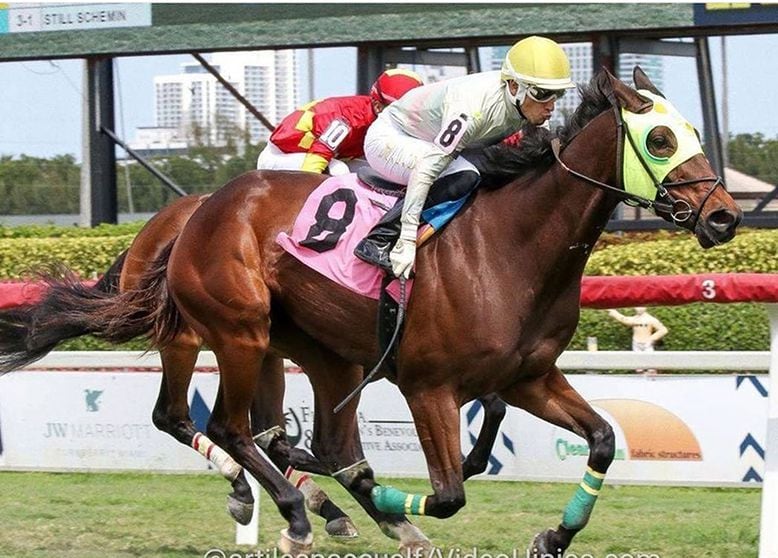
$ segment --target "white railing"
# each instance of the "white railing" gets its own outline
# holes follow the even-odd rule
[[[630,351],[565,351],[558,360],[558,365],[564,370],[628,370],[636,368],[656,368],[664,370],[719,370],[742,371],[768,371],[770,367],[770,351],[661,351],[650,353],[638,353]],[[144,353],[133,351],[62,351],[52,353],[26,368],[35,370],[48,369],[158,369],[162,367],[158,352]],[[212,352],[204,351],[198,356],[197,368],[213,369],[217,367],[216,357]],[[287,368],[298,368],[290,361],[286,361]]]

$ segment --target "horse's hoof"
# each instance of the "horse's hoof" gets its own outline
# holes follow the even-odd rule
[[[564,549],[559,548],[559,545],[554,542],[556,532],[552,529],[548,529],[535,535],[530,547],[527,552],[527,558],[538,558],[550,556],[556,558],[557,556],[561,557],[564,553]]]
[[[227,510],[236,522],[242,525],[248,525],[250,522],[253,514],[254,506],[253,502],[249,503],[242,502],[231,495],[229,495],[227,501]]]
[[[435,548],[429,540],[425,539],[419,539],[421,540],[410,541],[400,544],[399,548],[399,552],[402,556],[412,558],[424,558],[432,556]]]
[[[357,538],[359,534],[357,529],[349,517],[343,516],[326,523],[325,530],[330,537],[345,539]]]
[[[295,557],[306,558],[310,553],[313,546],[313,534],[309,532],[303,541],[289,534],[288,529],[284,529],[280,531],[281,537],[276,545],[282,554]]]

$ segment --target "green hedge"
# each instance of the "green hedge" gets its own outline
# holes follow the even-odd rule
[[[105,272],[121,252],[128,248],[134,238],[134,234],[126,234],[119,236],[113,236],[46,238],[20,238],[0,239],[0,279],[28,278],[36,268],[55,262],[62,262],[80,276],[86,278],[95,277]]]
[[[715,272],[778,272],[778,230],[743,230],[731,243],[703,251],[691,235],[673,232],[605,235],[586,267],[587,275],[658,275]],[[94,229],[46,226],[0,228],[0,279],[27,277],[32,268],[55,261],[62,261],[84,278],[102,274],[111,264],[119,253],[128,247],[143,223],[134,223],[116,226],[103,225]],[[769,325],[764,306],[756,304],[692,304],[683,306],[651,308],[651,312],[667,325],[670,331],[662,347],[666,350],[769,350]],[[631,330],[608,317],[605,311],[583,309],[579,326],[569,348],[576,350],[586,349],[586,337],[596,336],[601,350],[629,350],[631,343]],[[92,350],[113,348],[91,338],[83,338],[64,343],[62,349]],[[146,348],[141,340],[126,345],[121,348]]]
[[[136,235],[146,223],[140,221],[116,225],[101,224],[92,228],[85,228],[73,226],[43,225],[32,225],[14,226],[0,225],[0,239],[17,238],[60,238],[105,237]]]
[[[690,350],[708,351],[719,350],[770,350],[769,323],[765,307],[760,304],[743,303],[725,304],[698,303],[680,306],[650,308],[650,313],[662,321],[668,328],[669,332],[662,342],[661,349],[677,351]],[[597,337],[599,350],[630,350],[632,333],[631,329],[610,318],[604,310],[582,309],[580,322],[569,348],[573,350],[586,350],[587,336]],[[624,313],[632,313],[630,308]]]
[[[615,276],[620,275],[666,275],[719,272],[733,272],[774,273],[778,272],[778,230],[743,230],[729,243],[706,250],[702,249],[692,235],[678,235],[666,239],[617,245],[610,245],[593,253],[587,265],[585,273],[589,275]]]

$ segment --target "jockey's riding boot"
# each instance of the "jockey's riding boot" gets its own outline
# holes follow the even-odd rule
[[[399,236],[401,227],[400,218],[402,213],[403,201],[401,198],[378,222],[371,230],[366,237],[361,240],[354,250],[354,255],[365,262],[375,265],[391,273],[392,268],[389,256],[391,251]]]

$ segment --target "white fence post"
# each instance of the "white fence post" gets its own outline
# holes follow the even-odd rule
[[[763,481],[759,554],[759,558],[778,558],[778,304],[766,304],[770,322],[771,350],[767,435],[766,440],[765,471]]]
[[[259,522],[260,508],[260,493],[258,481],[250,474],[244,470],[245,475],[254,497],[254,504],[253,513],[250,522],[246,525],[242,525],[236,522],[236,537],[235,541],[237,545],[247,545],[256,547],[258,543]]]

